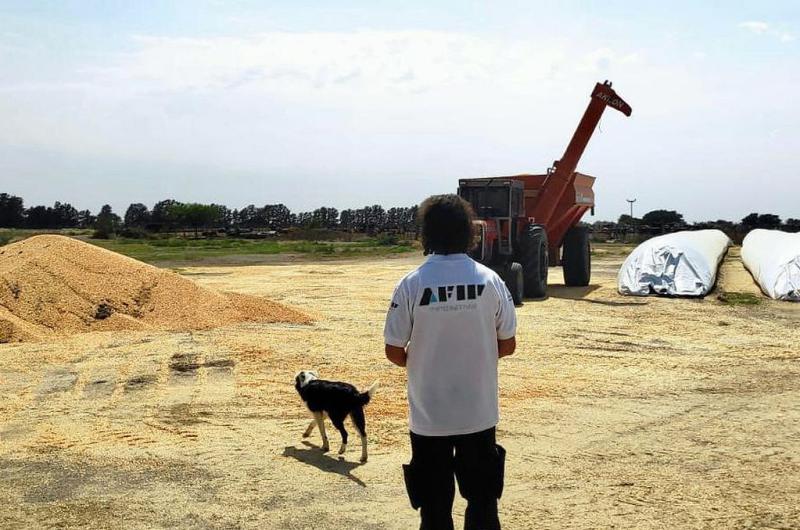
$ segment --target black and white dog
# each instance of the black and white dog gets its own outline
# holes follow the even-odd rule
[[[364,392],[359,392],[356,387],[348,383],[328,381],[319,379],[317,372],[304,370],[298,373],[295,378],[295,387],[314,417],[303,435],[304,438],[310,436],[315,425],[319,428],[322,439],[322,451],[329,451],[329,444],[325,429],[323,416],[327,415],[342,437],[342,444],[339,451],[340,455],[345,453],[348,439],[348,434],[344,426],[344,420],[349,414],[360,436],[362,447],[361,462],[367,462],[367,441],[365,419],[363,407],[369,403],[378,386],[377,381]]]

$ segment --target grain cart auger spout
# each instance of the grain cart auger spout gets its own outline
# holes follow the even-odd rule
[[[606,81],[595,86],[588,106],[561,159],[556,161],[546,174],[525,174],[509,176],[463,179],[459,181],[458,195],[472,204],[478,218],[480,240],[471,253],[472,257],[496,270],[504,278],[517,304],[521,303],[523,297],[541,298],[546,296],[548,265],[562,265],[566,286],[585,286],[589,284],[591,270],[589,232],[578,224],[584,214],[594,207],[593,177],[576,172],[579,161],[606,107],[611,107],[630,117],[632,109],[613,89],[610,82]]]

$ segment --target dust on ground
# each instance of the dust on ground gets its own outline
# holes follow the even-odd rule
[[[404,372],[383,359],[381,326],[393,286],[421,257],[366,261],[188,269],[192,279],[209,288],[263,296],[303,310],[318,319],[314,325],[250,323],[188,333],[151,330],[81,334],[50,342],[0,345],[0,527],[125,527],[409,529],[418,524],[404,494],[400,465],[408,460]],[[559,269],[551,269],[550,298],[519,307],[518,352],[500,364],[502,418],[498,438],[508,451],[505,492],[500,506],[504,528],[800,528],[800,330],[800,305],[764,299],[753,307],[721,304],[713,294],[703,299],[625,298],[615,292],[615,275],[623,255],[596,258],[591,287],[564,288]],[[295,371],[315,367],[323,377],[346,380],[363,388],[378,378],[382,386],[367,410],[371,461],[360,466],[358,444],[352,443],[344,460],[320,452],[318,434],[300,439],[309,419],[291,384]],[[458,499],[455,510],[457,527],[465,504]]]

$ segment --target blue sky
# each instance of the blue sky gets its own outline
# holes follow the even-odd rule
[[[798,218],[800,109],[796,95],[800,80],[800,3],[794,2],[521,2],[122,2],[12,2],[0,0],[0,190],[24,196],[28,205],[64,201],[95,210],[106,201],[121,211],[131,202],[151,203],[163,198],[224,203],[232,207],[283,201],[295,211],[328,205],[344,208],[379,203],[389,206],[415,203],[429,194],[452,191],[460,177],[541,172],[562,153],[596,82],[608,78],[635,110],[631,119],[608,110],[578,169],[597,177],[597,219],[611,219],[626,211],[625,198],[636,197],[638,213],[657,208],[678,209],[690,220],[742,217],[753,210]]]

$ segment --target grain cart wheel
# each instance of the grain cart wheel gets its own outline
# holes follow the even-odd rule
[[[568,286],[585,286],[589,285],[591,273],[591,260],[589,234],[587,227],[573,227],[566,234],[563,245],[562,263],[565,285]]]
[[[523,266],[524,288],[524,295],[529,298],[545,298],[547,289],[548,261],[548,244],[546,232],[541,225],[530,224],[525,227],[520,239],[520,245],[519,260]]]
[[[514,305],[518,306],[522,305],[524,294],[524,283],[523,266],[517,262],[512,262],[509,268],[505,272],[503,278],[511,294]]]

